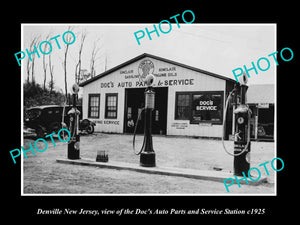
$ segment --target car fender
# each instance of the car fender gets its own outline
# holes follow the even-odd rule
[[[87,123],[94,126],[96,126],[96,123],[88,119],[85,119],[81,121],[81,123],[85,121],[89,122]]]

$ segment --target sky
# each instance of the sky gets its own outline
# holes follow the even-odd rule
[[[245,65],[250,69],[252,60],[256,65],[258,59],[262,57],[269,58],[271,65],[267,71],[258,71],[257,76],[252,69],[248,81],[248,85],[257,84],[274,84],[276,81],[276,65],[274,59],[267,56],[276,51],[276,24],[193,24],[188,24],[180,23],[180,28],[174,23],[169,33],[164,34],[159,32],[160,36],[158,37],[155,32],[151,34],[152,40],[148,40],[147,33],[144,38],[140,40],[141,44],[139,46],[134,35],[136,31],[143,30],[146,34],[145,29],[147,27],[149,31],[153,30],[153,24],[158,27],[158,23],[152,24],[22,24],[21,41],[22,51],[26,51],[33,37],[40,36],[40,42],[45,41],[47,36],[52,37],[60,35],[57,39],[62,49],[58,49],[54,39],[51,42],[52,46],[51,59],[54,70],[55,89],[64,91],[64,72],[62,64],[64,57],[64,50],[65,44],[62,39],[62,35],[67,31],[69,26],[71,26],[76,38],[75,42],[69,46],[69,52],[67,62],[67,69],[68,91],[74,82],[75,67],[78,57],[81,35],[85,31],[87,35],[82,54],[82,69],[86,69],[90,72],[90,62],[93,46],[96,45],[99,50],[95,66],[96,74],[99,74],[105,71],[105,61],[108,69],[114,67],[143,53],[147,53],[151,54],[234,79],[232,70]],[[36,57],[35,64],[35,79],[37,83],[43,84],[44,75],[42,54],[40,54],[40,58]],[[23,82],[26,78],[26,58],[22,61]],[[167,31],[170,25],[164,24],[161,29]],[[47,84],[50,79],[49,67],[47,73]],[[261,61],[261,67],[265,68],[264,61]],[[48,57],[45,58],[47,63]]]

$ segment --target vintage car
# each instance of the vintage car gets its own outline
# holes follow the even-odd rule
[[[67,106],[65,107],[57,105],[45,105],[39,106],[32,107],[26,110],[25,113],[24,125],[29,128],[34,129],[38,137],[44,137],[44,135],[53,133],[53,132],[57,133],[62,127],[62,122],[67,125],[68,129],[69,121],[69,117],[67,113],[71,108],[71,106]],[[82,106],[77,106],[78,110],[81,112],[79,118],[80,119],[79,130],[83,131],[83,130],[90,134],[94,132],[95,123],[87,119],[82,120]],[[64,110],[64,116],[62,115]]]

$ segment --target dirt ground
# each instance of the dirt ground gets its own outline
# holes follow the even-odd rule
[[[274,172],[269,163],[267,167],[270,174],[268,177],[263,167],[257,165],[271,160],[275,157],[274,148],[275,144],[272,142],[251,142],[251,163],[250,167],[258,167],[260,170],[262,175],[267,177],[268,182],[255,186],[244,184],[239,188],[236,183],[229,187],[230,192],[228,193],[223,183],[196,179],[150,174],[140,173],[132,171],[99,168],[84,166],[61,164],[56,162],[56,158],[66,158],[67,154],[67,144],[61,142],[56,138],[54,138],[56,145],[54,148],[51,140],[47,138],[48,148],[45,152],[36,152],[35,156],[28,152],[28,158],[23,160],[23,190],[24,194],[181,194],[189,194],[222,195],[232,194],[236,195],[243,194],[275,194]],[[164,136],[153,136],[153,144],[156,155],[156,162],[158,166],[212,170],[218,168],[224,171],[233,171],[233,158],[224,152],[221,141],[217,140],[196,138]],[[104,150],[108,152],[109,160],[139,164],[139,156],[134,155],[132,148],[132,135],[120,134],[111,134],[95,133],[91,135],[81,135],[80,152],[81,157],[86,158],[96,159],[97,150]],[[24,139],[24,146],[27,150],[29,141],[33,144],[37,138],[33,135],[27,134]],[[136,148],[138,149],[142,146],[143,136],[137,136]],[[233,149],[233,143],[228,141],[226,144],[229,149]],[[43,149],[45,144],[38,142],[38,148]]]

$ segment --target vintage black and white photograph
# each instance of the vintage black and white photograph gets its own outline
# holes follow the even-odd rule
[[[286,63],[293,59],[293,49],[288,47],[277,49],[277,23],[193,23],[193,11],[186,10],[183,16],[151,23],[121,24],[83,24],[77,23],[63,24],[21,23],[21,51],[15,54],[16,66],[20,65],[22,76],[22,148],[10,152],[12,158],[11,163],[17,163],[17,159],[21,157],[21,192],[23,196],[42,195],[149,195],[233,196],[246,195],[277,196],[277,175],[284,170],[284,160],[277,156],[276,141],[276,73],[279,59]]]

